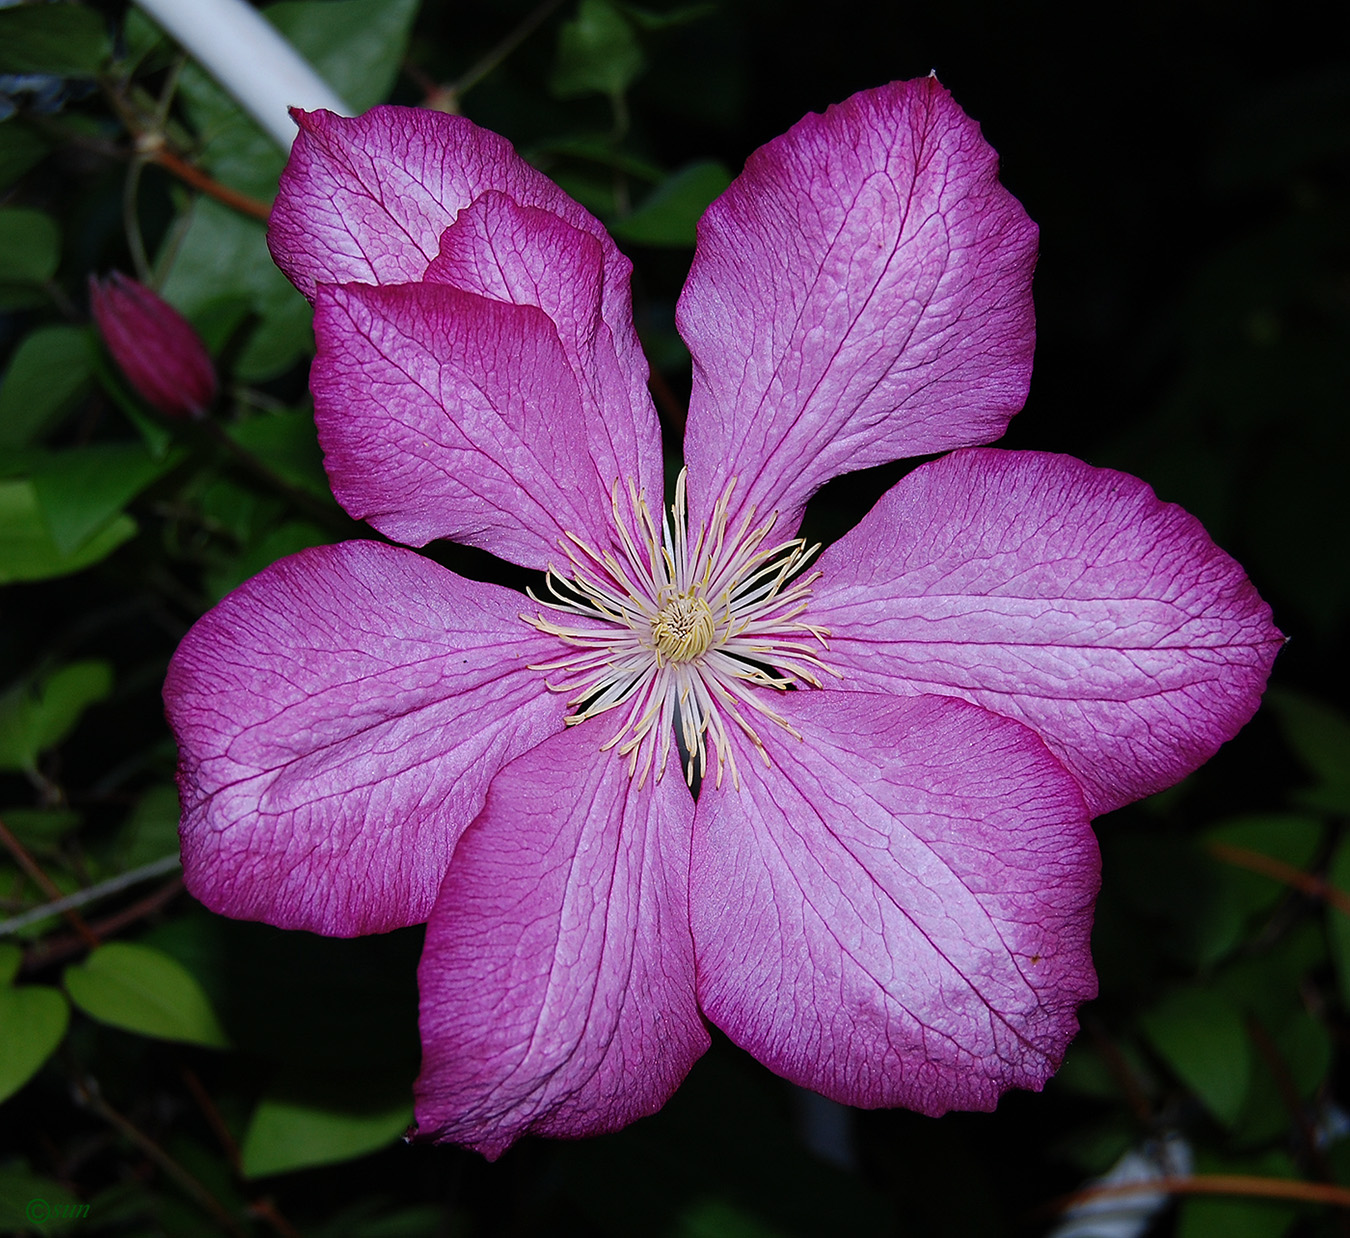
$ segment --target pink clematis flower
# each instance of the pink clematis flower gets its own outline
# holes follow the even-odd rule
[[[457,576],[411,550],[368,540],[306,551],[273,565],[200,619],[174,656],[165,696],[181,749],[182,839],[188,886],[213,910],[345,936],[429,921],[420,975],[424,1064],[416,1091],[420,1133],[498,1154],[524,1132],[572,1136],[614,1129],[661,1106],[708,1044],[705,1019],[786,1078],[852,1105],[989,1109],[1007,1087],[1038,1088],[1057,1066],[1095,983],[1088,946],[1099,859],[1088,819],[1172,783],[1205,760],[1253,714],[1281,637],[1243,571],[1184,513],[1136,479],[1059,456],[971,447],[997,438],[1025,399],[1032,362],[1035,226],[997,180],[996,155],[935,79],[867,90],[766,145],[704,217],[678,321],[695,361],[683,474],[666,515],[658,428],[630,315],[629,265],[594,219],[496,137],[462,118],[386,106],[356,119],[303,113],[269,234],[275,259],[316,306],[315,414],[334,492],[348,512],[410,547],[449,537],[548,574],[537,598]],[[906,476],[805,574],[810,549],[794,537],[807,499],[829,477],[898,458],[952,450]]]

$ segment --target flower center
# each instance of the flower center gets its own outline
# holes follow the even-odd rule
[[[716,633],[714,615],[708,603],[695,594],[681,594],[662,607],[652,625],[652,633],[658,659],[671,662],[689,662],[704,654],[713,643]]]
[[[816,549],[797,539],[765,546],[775,516],[756,528],[751,510],[734,530],[727,525],[733,479],[691,544],[686,521],[685,474],[679,474],[674,503],[659,532],[644,496],[629,484],[627,509],[621,504],[619,482],[613,486],[614,549],[598,552],[573,534],[564,549],[573,571],[567,577],[550,569],[545,580],[553,601],[529,595],[541,606],[571,617],[571,622],[522,614],[521,619],[567,645],[566,655],[531,669],[561,673],[548,687],[571,694],[569,726],[623,707],[621,726],[601,748],[628,757],[630,776],[662,778],[677,730],[687,757],[685,772],[690,784],[706,773],[711,748],[718,786],[726,769],[739,786],[732,733],[739,730],[769,763],[755,726],[766,720],[797,734],[772,706],[773,691],[820,684],[816,671],[837,675],[813,651],[826,648],[827,631],[801,621],[816,575],[799,575]]]

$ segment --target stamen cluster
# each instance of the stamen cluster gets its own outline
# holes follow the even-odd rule
[[[720,787],[725,770],[740,785],[727,723],[739,727],[769,764],[751,720],[757,715],[798,734],[773,708],[765,688],[784,691],[802,684],[819,687],[818,670],[838,675],[811,652],[817,645],[825,650],[827,631],[799,620],[818,574],[798,575],[819,548],[798,539],[765,546],[777,515],[755,528],[752,508],[732,534],[727,525],[733,478],[690,545],[684,471],[676,483],[675,500],[658,530],[644,495],[629,483],[625,512],[618,480],[611,490],[614,525],[622,555],[597,551],[572,534],[564,548],[572,569],[570,577],[550,570],[545,581],[553,601],[530,596],[550,610],[576,618],[562,623],[539,614],[521,617],[539,630],[555,636],[577,652],[532,669],[561,673],[550,689],[572,693],[570,726],[624,705],[624,720],[601,750],[617,749],[641,787],[648,776],[663,777],[677,729],[685,755],[685,776],[690,784],[707,773],[709,745],[715,753],[715,782]]]

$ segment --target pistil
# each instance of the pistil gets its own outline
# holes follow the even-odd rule
[[[765,547],[774,518],[755,528],[752,510],[732,535],[726,522],[734,478],[690,546],[687,528],[684,472],[677,481],[675,500],[659,534],[644,495],[628,486],[629,513],[622,511],[617,481],[611,495],[619,558],[613,551],[598,552],[573,534],[564,548],[573,570],[569,577],[550,570],[545,583],[554,600],[531,598],[550,610],[587,619],[585,626],[521,615],[532,627],[556,637],[576,652],[532,669],[563,673],[550,689],[572,693],[570,726],[621,706],[628,706],[618,729],[601,749],[617,748],[641,786],[649,774],[664,775],[677,726],[689,757],[685,772],[690,783],[707,772],[709,745],[716,758],[715,778],[719,787],[726,769],[740,785],[727,724],[740,728],[768,764],[768,757],[750,719],[757,715],[792,732],[762,690],[820,686],[817,670],[837,675],[813,651],[826,648],[827,631],[801,620],[816,575],[799,575],[818,547],[797,539]]]

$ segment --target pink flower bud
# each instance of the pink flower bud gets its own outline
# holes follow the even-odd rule
[[[153,291],[116,271],[105,282],[90,278],[91,309],[108,350],[138,394],[159,411],[170,417],[201,417],[215,398],[217,382],[213,364],[200,337],[186,319]]]

